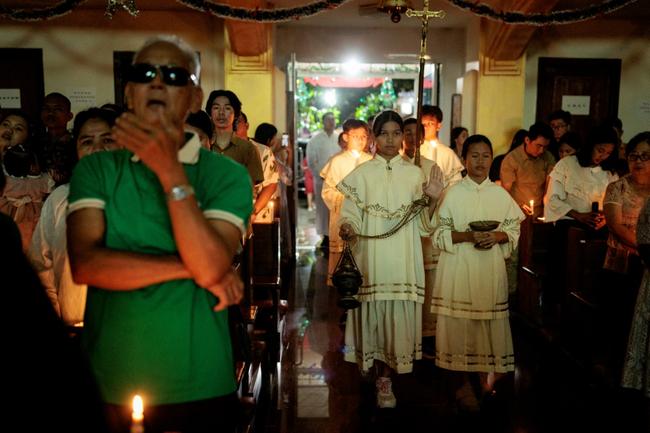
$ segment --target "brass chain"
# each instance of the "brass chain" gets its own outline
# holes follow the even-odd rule
[[[411,221],[424,209],[429,205],[429,198],[424,194],[423,197],[412,202],[409,206],[406,212],[399,222],[392,228],[388,231],[384,233],[376,235],[371,235],[357,234],[358,238],[371,239],[385,239],[393,235]]]

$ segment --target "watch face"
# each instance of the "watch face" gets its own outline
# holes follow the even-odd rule
[[[174,200],[182,200],[195,193],[193,189],[190,185],[181,185],[179,186],[175,186],[170,190],[169,195],[169,199]]]

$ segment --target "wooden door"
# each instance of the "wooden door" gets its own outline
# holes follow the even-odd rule
[[[20,109],[28,113],[36,122],[40,117],[40,109],[44,96],[43,54],[41,49],[5,48],[0,48],[0,104],[3,110],[11,108],[14,104],[18,104]],[[16,93],[19,94],[19,99],[15,99],[12,95]],[[19,89],[18,93],[13,89]]]
[[[621,65],[621,59],[586,59],[564,58],[549,58],[541,57],[538,63],[537,103],[536,120],[546,122],[550,113],[563,108],[563,101],[571,107],[575,106],[578,112],[568,109],[572,114],[572,130],[578,132],[584,139],[590,128],[611,117],[618,117],[618,107],[620,83]],[[580,102],[571,106],[572,100],[585,102],[584,106],[580,106]],[[584,114],[579,114],[579,110],[584,110]]]

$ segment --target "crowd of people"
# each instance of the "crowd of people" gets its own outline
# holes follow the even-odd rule
[[[440,142],[438,135],[443,115],[439,107],[424,105],[420,126],[415,118],[404,119],[390,110],[376,115],[371,126],[354,118],[343,122],[342,150],[335,152],[335,136],[326,132],[308,144],[307,155],[333,153],[320,172],[323,184],[322,198],[329,212],[329,231],[318,230],[329,247],[329,276],[334,272],[345,241],[350,245],[364,279],[357,296],[362,306],[347,313],[343,349],[345,358],[376,377],[377,406],[387,408],[397,405],[390,378],[395,374],[411,372],[414,361],[423,357],[434,360],[436,365],[449,371],[459,406],[466,411],[479,411],[481,399],[492,397],[501,376],[514,370],[514,353],[509,323],[509,296],[518,291],[519,234],[523,219],[554,225],[548,261],[552,282],[543,295],[545,303],[561,310],[566,289],[567,261],[567,232],[571,227],[584,231],[586,239],[607,239],[607,253],[600,265],[612,287],[622,286],[611,306],[613,331],[602,342],[613,358],[626,358],[622,385],[647,391],[647,290],[638,291],[643,271],[635,229],[650,187],[648,160],[649,131],[638,134],[626,145],[621,142],[621,121],[608,121],[589,130],[583,143],[578,133],[571,130],[571,113],[560,110],[551,114],[548,119],[516,132],[506,153],[494,158],[491,140],[483,135],[468,136],[467,128],[454,127],[449,146]],[[405,215],[423,194],[429,197],[431,214],[422,211],[419,219],[404,224]],[[409,168],[415,161],[417,127],[424,139],[419,146],[419,174]],[[479,373],[480,393],[470,386],[470,374]],[[631,339],[625,356],[625,342],[629,333]],[[492,221],[493,227],[480,227]]]
[[[4,268],[3,275],[17,293],[30,286],[28,297],[43,317],[32,324],[51,348],[68,332],[81,335],[51,354],[67,364],[46,380],[35,372],[33,356],[44,360],[42,352],[20,351],[22,372],[42,382],[25,388],[34,390],[36,386],[61,394],[55,418],[63,431],[130,431],[132,398],[139,393],[147,403],[146,431],[235,431],[239,416],[228,307],[241,302],[244,285],[233,264],[251,234],[251,223],[273,220],[285,192],[279,184],[291,181],[290,156],[281,143],[277,127],[263,122],[249,140],[239,98],[228,90],[213,90],[203,111],[203,91],[199,85],[200,61],[194,50],[178,38],[165,36],[151,39],[136,53],[127,77],[125,109],[113,105],[88,109],[73,115],[69,99],[56,92],[45,96],[40,124],[34,123],[26,113],[16,110],[5,111],[0,126],[0,153],[3,166],[0,203],[3,250],[29,264]],[[77,416],[75,407],[90,407],[85,418]],[[15,349],[29,347],[30,334]],[[98,384],[81,390],[78,381]],[[63,379],[70,381],[70,392],[64,392]],[[74,119],[71,133],[66,124]],[[84,399],[83,405],[70,404]]]
[[[127,78],[124,111],[112,105],[72,114],[69,99],[56,92],[44,98],[40,126],[20,110],[5,111],[0,126],[0,153],[3,168],[0,185],[0,237],[16,257],[28,257],[31,265],[16,259],[11,284],[28,284],[50,324],[83,325],[80,350],[98,387],[82,391],[97,397],[99,411],[89,410],[112,432],[128,431],[131,420],[129,402],[136,393],[148,399],[146,431],[234,431],[239,416],[227,308],[243,299],[243,282],[232,264],[251,234],[251,222],[270,222],[287,205],[286,186],[292,182],[292,153],[273,124],[261,123],[250,138],[248,121],[237,94],[225,89],[210,92],[201,111],[204,95],[199,83],[200,61],[194,50],[177,37],[158,37],[146,42],[135,56]],[[638,133],[624,146],[620,122],[610,122],[590,130],[583,144],[571,127],[570,113],[560,111],[516,134],[507,153],[497,161],[490,138],[454,127],[449,146],[439,139],[443,116],[439,107],[424,105],[420,122],[389,110],[377,114],[370,124],[358,119],[346,119],[339,136],[333,113],[323,115],[323,129],[308,142],[304,166],[310,169],[317,229],[329,254],[330,278],[346,243],[350,246],[364,280],[356,297],[362,306],[347,313],[342,349],[344,358],[375,378],[378,408],[392,408],[398,404],[391,385],[395,375],[412,372],[414,361],[425,357],[450,374],[455,399],[462,410],[479,411],[481,399],[491,397],[504,375],[514,371],[515,359],[509,320],[509,296],[515,290],[521,223],[528,218],[555,225],[551,258],[557,299],[561,298],[567,251],[566,231],[575,227],[585,231],[588,237],[608,239],[604,270],[626,277],[620,308],[629,321],[620,330],[631,335],[624,356],[622,386],[640,389],[649,397],[649,277],[643,261],[647,259],[650,183],[650,131]],[[470,383],[475,374],[481,386],[478,393]],[[62,330],[50,338],[61,340]],[[74,119],[71,133],[66,125]]]

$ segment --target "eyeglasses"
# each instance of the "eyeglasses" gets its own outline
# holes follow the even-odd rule
[[[198,80],[196,76],[183,67],[162,65],[154,65],[145,63],[131,64],[128,75],[128,81],[143,84],[152,82],[159,75],[164,83],[171,86],[176,86],[180,87],[185,86],[191,81],[194,85],[198,85]]]
[[[640,161],[642,162],[646,162],[650,160],[650,154],[646,153],[637,154],[633,153],[627,156],[628,161],[633,162]]]

